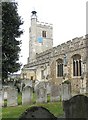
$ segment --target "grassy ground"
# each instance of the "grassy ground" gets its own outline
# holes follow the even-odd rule
[[[22,105],[21,98],[21,94],[19,94],[18,99],[18,106],[12,107],[4,107],[2,110],[2,115],[3,119],[6,118],[16,118],[13,120],[17,120],[18,117],[19,119],[19,117],[26,109],[31,107],[34,106],[42,106],[46,108],[53,114],[57,117],[62,116],[63,115],[63,111],[62,104],[61,102],[52,102],[54,103],[49,102],[50,98],[48,95],[48,103],[36,104],[26,105],[22,106],[21,103]],[[35,97],[34,95],[33,103],[35,103]],[[6,100],[5,103],[6,105]]]

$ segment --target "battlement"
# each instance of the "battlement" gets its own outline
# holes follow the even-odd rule
[[[52,28],[53,26],[53,24],[50,24],[45,22],[41,22],[37,21],[37,25],[45,26],[50,27]]]
[[[36,55],[36,58],[43,57],[41,56],[47,55],[51,53],[52,53],[54,57],[54,55],[65,54],[67,52],[73,51],[77,49],[82,49],[80,48],[85,47],[85,43],[86,37],[82,37],[84,36],[80,37],[77,37],[73,39],[63,43],[50,49],[43,52],[41,52],[41,53]]]
[[[84,44],[85,38],[83,36],[81,37],[77,37],[73,39],[63,43],[55,47],[58,49],[61,48],[59,49],[69,47],[71,46],[74,46],[75,49],[75,45],[80,45],[81,42],[83,42]],[[80,47],[82,46],[78,46]]]
[[[73,39],[63,43],[62,44],[57,46],[45,51],[40,53],[41,54],[36,54],[36,59],[27,65],[26,64],[26,68],[27,66],[30,67],[42,64],[47,63],[49,63],[50,59],[56,56],[63,56],[64,54],[68,54],[68,53],[73,51],[73,52],[77,50],[78,48],[80,50],[85,48],[86,46],[86,38],[87,40],[86,36],[84,37],[78,37],[80,38],[77,37]]]

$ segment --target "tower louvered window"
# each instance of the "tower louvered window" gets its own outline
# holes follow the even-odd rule
[[[42,31],[42,37],[46,37],[46,31]]]

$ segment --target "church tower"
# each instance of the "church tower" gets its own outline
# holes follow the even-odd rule
[[[53,29],[52,24],[50,24],[42,22],[37,21],[37,14],[36,16],[37,12],[35,11],[30,12],[32,13],[31,18],[31,27],[29,29],[29,62],[34,61],[32,60],[36,59],[36,54],[38,54],[49,49],[53,47]]]

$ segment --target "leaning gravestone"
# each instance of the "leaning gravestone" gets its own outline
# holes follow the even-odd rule
[[[45,83],[44,82],[40,82],[36,87],[36,103],[40,103],[47,102],[47,91],[45,85]]]
[[[71,83],[68,81],[66,81],[62,83],[62,91],[61,89],[62,93],[61,92],[62,96],[61,94],[62,97],[62,101],[67,100],[69,100],[71,97]]]
[[[56,102],[60,100],[60,89],[58,85],[51,85],[51,89],[50,100],[52,102]]]
[[[23,88],[22,95],[22,105],[26,104],[30,104],[32,101],[32,88],[29,86],[27,86]]]
[[[17,106],[18,105],[17,98],[18,93],[17,89],[9,87],[7,90],[7,106]]]
[[[83,95],[77,95],[73,97],[69,100],[65,101],[63,101],[63,105],[65,116],[65,118],[87,118],[86,120],[88,120],[88,101],[88,97]]]

